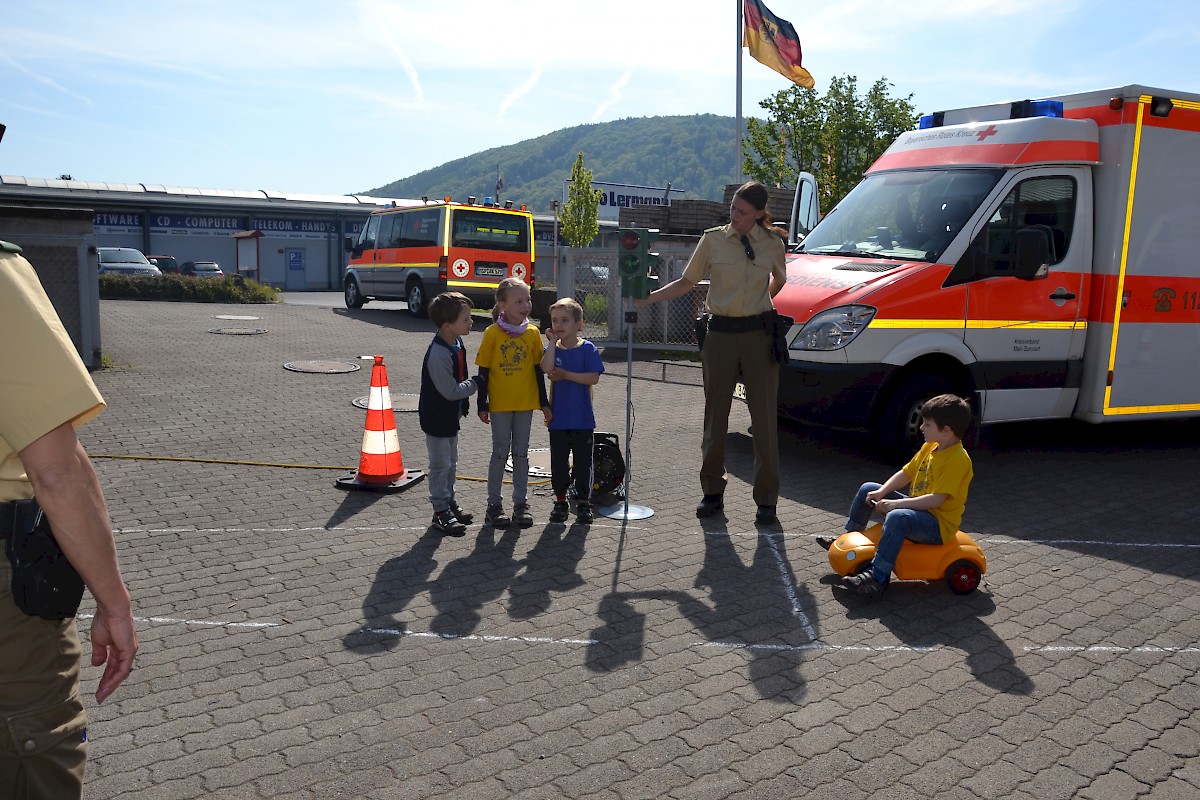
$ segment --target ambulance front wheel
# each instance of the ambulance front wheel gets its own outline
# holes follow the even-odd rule
[[[935,396],[953,391],[948,381],[938,375],[916,374],[908,377],[891,392],[877,421],[876,438],[882,451],[903,463],[912,457],[924,443],[924,438],[920,430],[922,419],[920,412],[925,402]]]
[[[354,309],[362,308],[365,302],[365,298],[361,294],[357,281],[353,278],[348,278],[345,283],[345,304],[347,308]]]

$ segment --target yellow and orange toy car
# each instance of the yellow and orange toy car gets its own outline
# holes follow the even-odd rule
[[[977,588],[986,570],[986,559],[982,550],[972,537],[958,530],[956,543],[950,545],[923,544],[906,540],[901,548],[893,570],[898,579],[934,581],[944,578],[952,592],[961,595],[969,594]],[[876,523],[863,532],[847,532],[838,537],[828,549],[828,557],[832,569],[843,577],[870,569],[882,531],[882,524]]]

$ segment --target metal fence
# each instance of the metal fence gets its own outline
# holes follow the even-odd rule
[[[573,296],[583,305],[587,338],[599,344],[626,343],[626,329],[623,310],[632,306],[622,298],[616,248],[565,249],[562,254],[557,283],[559,297]],[[701,282],[692,293],[675,300],[638,308],[638,321],[633,330],[633,346],[668,350],[696,351],[694,320],[702,309],[707,293],[707,282]],[[687,237],[687,242],[659,242],[655,248],[661,257],[658,272],[661,287],[681,276],[693,249],[697,237]]]

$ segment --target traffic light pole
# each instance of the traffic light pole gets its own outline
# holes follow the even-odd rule
[[[627,382],[625,457],[625,471],[623,485],[623,503],[599,508],[598,511],[602,516],[613,519],[632,520],[642,520],[654,515],[654,510],[646,506],[629,504],[632,466],[631,451],[632,425],[632,360],[633,350],[632,346],[634,326],[637,320],[637,312],[633,308],[632,299],[628,297],[622,298],[627,344],[627,362],[626,366]]]

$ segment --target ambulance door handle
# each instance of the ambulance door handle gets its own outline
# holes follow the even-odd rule
[[[1056,301],[1064,301],[1076,299],[1076,294],[1065,290],[1065,289],[1060,288],[1050,295],[1049,294],[1049,299]]]

